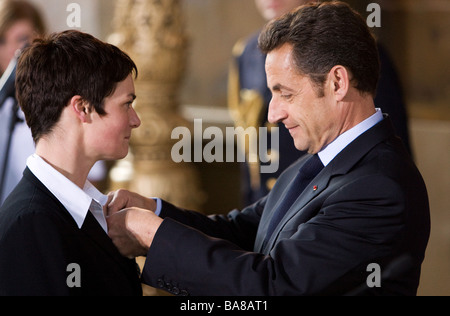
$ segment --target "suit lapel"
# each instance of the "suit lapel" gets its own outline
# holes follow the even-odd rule
[[[83,224],[80,230],[85,234],[96,244],[102,249],[110,255],[114,256],[117,254],[117,250],[114,246],[109,238],[90,211],[88,211],[87,215]]]
[[[312,200],[327,188],[330,179],[332,175],[331,168],[325,167],[316,177],[305,189],[293,204],[275,229],[267,244],[264,249],[271,249],[278,237],[278,236],[282,229],[291,218],[298,215],[305,207]]]
[[[99,250],[104,252],[106,255],[110,256],[113,260],[119,264],[126,273],[129,273],[130,269],[130,260],[122,256],[114,245],[109,237],[102,228],[90,211],[89,211],[81,229],[82,232],[87,235],[90,240],[98,246]]]
[[[357,163],[365,155],[374,147],[381,142],[394,135],[393,127],[390,118],[386,116],[385,119],[361,135],[351,143],[329,163],[305,189],[294,203],[276,228],[264,249],[261,249],[263,243],[260,243],[258,249],[265,253],[270,252],[267,250],[272,249],[283,227],[295,216],[301,214],[309,203],[327,189],[332,177],[347,174]]]
[[[51,193],[48,189],[31,171],[28,167],[24,170],[23,174],[24,178],[25,178],[41,191],[58,206],[58,209],[54,209],[53,211],[57,212],[62,216],[63,216],[66,221],[70,222],[71,225],[77,226],[76,222],[60,201]]]

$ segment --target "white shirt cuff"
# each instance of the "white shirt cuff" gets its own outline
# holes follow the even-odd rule
[[[156,209],[154,212],[157,216],[159,216],[161,212],[162,208],[162,200],[159,198],[151,198],[154,199],[157,204]]]

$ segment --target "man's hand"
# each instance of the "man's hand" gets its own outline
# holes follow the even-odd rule
[[[155,234],[163,220],[152,212],[144,209],[132,207],[115,213],[106,218],[108,226],[108,233],[113,242],[123,256],[130,258],[134,258],[138,256],[145,256],[147,253],[152,243]]]
[[[154,212],[156,209],[156,203],[154,199],[144,197],[136,193],[121,189],[116,191],[108,193],[108,201],[104,208],[105,216],[110,216],[116,213],[125,208],[135,207],[144,209],[149,210]]]

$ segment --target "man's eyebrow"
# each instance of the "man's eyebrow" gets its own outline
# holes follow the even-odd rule
[[[132,98],[133,102],[137,97],[134,93],[130,93],[128,96]]]
[[[272,91],[280,91],[281,89],[281,85],[279,84],[277,84],[272,87]]]
[[[274,91],[278,92],[282,90],[282,89],[285,90],[292,91],[290,92],[294,92],[296,91],[292,89],[281,84],[277,84],[272,87],[272,91]]]

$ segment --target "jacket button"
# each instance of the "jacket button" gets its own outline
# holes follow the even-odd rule
[[[173,287],[171,293],[175,295],[179,295],[180,293],[180,291],[178,287]]]
[[[164,288],[165,284],[165,283],[162,279],[158,279],[157,282],[157,286],[160,288]]]
[[[170,283],[169,282],[165,283],[165,288],[169,291],[171,291],[173,287],[174,286]]]
[[[180,293],[181,296],[189,296],[189,293],[185,290],[181,290]]]

